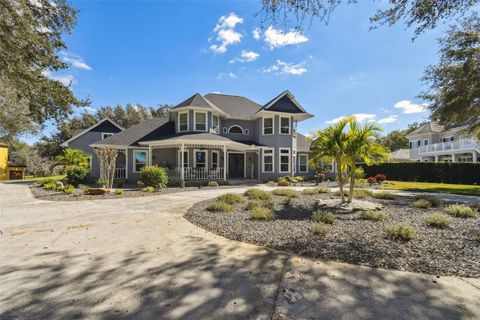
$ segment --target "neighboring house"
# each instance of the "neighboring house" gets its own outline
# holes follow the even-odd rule
[[[288,90],[264,105],[261,105],[245,97],[211,93],[204,95],[196,94],[172,108],[168,118],[153,118],[103,139],[93,137],[86,142],[78,143],[79,137],[75,137],[64,143],[64,147],[79,148],[92,154],[95,147],[112,147],[118,149],[120,153],[117,162],[116,179],[138,180],[141,169],[147,165],[156,165],[167,168],[170,180],[226,179],[243,178],[264,180],[282,176],[313,175],[314,171],[308,165],[310,143],[305,136],[297,132],[297,123],[313,116],[304,110]],[[97,177],[99,173],[98,161],[92,155],[92,174]],[[93,129],[89,128],[84,131],[83,135],[87,135]]]
[[[13,180],[24,179],[25,175],[25,168],[26,166],[15,163],[9,160],[8,145],[0,142],[0,180]]]
[[[409,156],[410,161],[441,162],[478,162],[480,158],[480,141],[467,134],[469,128],[468,124],[448,128],[433,122],[428,122],[418,128],[406,136],[409,140],[410,149]]]
[[[389,162],[408,162],[410,159],[410,150],[408,149],[401,149],[391,152],[389,160]]]

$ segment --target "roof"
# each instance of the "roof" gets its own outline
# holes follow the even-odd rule
[[[390,160],[409,160],[410,158],[409,153],[409,149],[400,149],[391,153],[390,158]]]
[[[207,99],[217,106],[220,109],[224,112],[229,115],[229,118],[236,119],[244,120],[248,120],[257,112],[261,110],[262,106],[254,101],[242,96],[230,95],[213,93],[209,93],[205,95],[206,100]]]
[[[286,90],[263,106],[264,110],[284,112],[295,113],[307,113],[300,104],[296,100],[292,93],[288,90]],[[291,102],[296,109],[296,110],[287,111],[287,110],[280,105],[284,104],[289,102]]]
[[[0,147],[4,147],[8,148],[9,147],[8,144],[0,142]]]
[[[156,140],[157,138],[171,135],[175,133],[174,125],[168,118],[154,117],[138,124],[97,142],[92,145],[130,146],[139,146],[138,141],[149,140]]]
[[[84,129],[79,129],[75,130],[73,136],[69,139],[62,143],[61,146],[66,147],[68,146],[68,143],[76,139],[100,125],[106,121],[110,122],[120,130],[124,130],[124,128],[120,126],[112,120],[111,119],[107,117],[99,121],[95,124],[88,128]]]
[[[215,111],[219,113],[224,113],[221,109],[216,106],[215,104],[208,100],[200,94],[198,93],[197,93],[192,96],[184,101],[173,107],[172,110],[174,109],[178,109],[188,107],[197,107],[205,109],[209,109]]]
[[[309,138],[302,134],[297,132],[297,152],[309,152],[310,150],[311,142]]]
[[[7,167],[26,167],[26,165],[17,164],[11,161],[7,161]]]
[[[439,124],[440,123],[430,121],[422,125],[418,128],[406,135],[407,138],[410,137],[414,136],[418,134],[434,132],[432,133],[442,133],[447,132],[451,130],[457,132],[466,129],[470,126],[471,122],[469,121],[466,122],[459,125],[451,126],[446,126]]]

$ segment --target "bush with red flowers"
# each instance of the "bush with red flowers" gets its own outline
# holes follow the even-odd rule
[[[369,177],[367,180],[367,182],[370,184],[368,185],[372,185],[376,183],[377,181],[375,177]]]
[[[382,182],[386,180],[386,176],[383,174],[377,174],[375,177],[377,183],[381,184]]]

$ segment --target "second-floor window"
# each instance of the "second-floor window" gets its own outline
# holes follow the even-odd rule
[[[243,134],[243,130],[240,126],[236,125],[234,125],[229,128],[229,133],[239,134]]]
[[[290,117],[280,117],[280,134],[286,134],[286,135],[290,134],[290,126],[291,128],[290,121]]]
[[[266,135],[272,135],[274,131],[274,125],[273,118],[263,118],[263,134]]]
[[[206,131],[207,129],[207,113],[205,112],[195,112],[195,131]]]
[[[178,123],[179,121],[178,130],[179,132],[183,132],[188,131],[188,111],[186,112],[179,113],[178,119],[179,117]]]
[[[212,132],[217,133],[218,135],[219,131],[219,117],[214,115],[212,117]]]

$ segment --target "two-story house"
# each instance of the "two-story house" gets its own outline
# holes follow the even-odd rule
[[[81,149],[91,154],[91,170],[93,176],[99,177],[99,164],[93,149],[98,147],[109,146],[119,150],[116,169],[116,178],[134,181],[138,179],[141,169],[148,165],[156,165],[167,168],[170,180],[235,179],[239,178],[258,179],[264,180],[282,176],[313,175],[314,171],[308,165],[310,143],[305,136],[297,132],[297,123],[313,116],[305,111],[288,90],[263,105],[259,104],[245,97],[211,93],[204,95],[196,94],[172,108],[168,118],[153,118],[124,130],[110,120],[105,119],[94,127],[84,130],[66,142],[62,146]]]
[[[446,127],[433,122],[429,122],[424,124],[406,136],[409,140],[409,157],[410,161],[443,162],[478,162],[480,158],[480,141],[467,134],[469,126],[468,124],[452,127]]]

